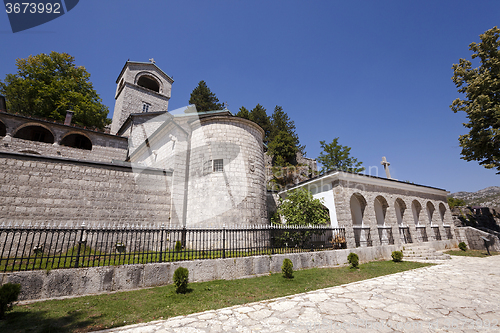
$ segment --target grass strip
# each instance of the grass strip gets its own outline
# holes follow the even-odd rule
[[[458,256],[478,257],[488,257],[488,254],[486,250],[477,250],[467,249],[466,251],[458,250],[452,250],[445,252],[446,254]],[[490,254],[493,255],[499,255],[500,253],[499,252],[491,251],[490,249]]]
[[[15,306],[13,311],[7,313],[6,319],[0,321],[0,332],[85,332],[156,320],[221,308],[321,289],[431,265],[427,263],[380,261],[361,264],[359,269],[352,269],[348,267],[328,268],[317,268],[295,271],[293,279],[284,279],[280,273],[255,278],[232,280],[220,280],[189,284],[188,294],[176,294],[173,285],[140,290],[93,296],[88,296],[62,300],[53,300],[23,305]]]

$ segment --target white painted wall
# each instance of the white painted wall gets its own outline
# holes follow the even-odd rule
[[[325,184],[320,188],[313,184],[309,186],[309,190],[312,194],[315,199],[322,199],[323,203],[329,210],[330,219],[331,223],[331,226],[337,228],[338,224],[336,211],[333,192],[331,184]]]

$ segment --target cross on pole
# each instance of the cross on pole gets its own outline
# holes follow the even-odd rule
[[[383,156],[382,159],[381,163],[384,167],[386,175],[386,176],[388,179],[392,179],[390,175],[389,167],[390,163],[387,161],[385,156]]]

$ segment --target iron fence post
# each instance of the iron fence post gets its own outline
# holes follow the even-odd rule
[[[225,226],[224,224],[222,229],[223,235],[223,246],[222,253],[222,257],[224,260],[226,256],[225,255],[225,250],[226,234]]]
[[[161,232],[160,249],[160,254],[159,263],[162,263],[163,251],[164,234],[165,225],[163,223],[161,226]]]
[[[85,226],[85,222],[83,221],[81,226],[80,229],[80,238],[78,243],[77,254],[74,268],[78,268],[79,264],[79,260],[81,248],[81,245],[83,241],[83,237]]]

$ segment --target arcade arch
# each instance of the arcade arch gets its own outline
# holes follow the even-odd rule
[[[18,129],[14,135],[14,138],[16,138],[33,141],[48,143],[53,144],[54,142],[54,136],[52,132],[47,128],[40,125],[28,125],[19,129]]]
[[[92,150],[92,144],[91,140],[87,137],[79,133],[73,133],[67,135],[62,139],[60,143],[61,145],[80,149],[88,150]]]
[[[363,224],[363,218],[365,209],[367,205],[365,198],[360,194],[359,193],[355,193],[351,196],[350,203],[351,216],[352,218],[353,226],[361,227]]]

